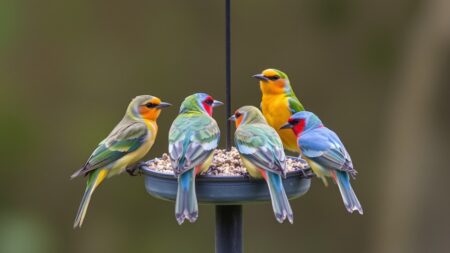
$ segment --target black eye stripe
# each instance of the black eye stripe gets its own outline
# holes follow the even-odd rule
[[[148,103],[144,105],[148,108],[153,108],[157,106],[157,104],[153,103]]]
[[[211,105],[215,102],[211,99],[207,99],[205,102],[206,104]]]
[[[268,77],[267,78],[273,81],[278,80],[280,77],[277,75]]]
[[[235,115],[236,118],[240,117],[242,114],[238,112],[236,112]]]

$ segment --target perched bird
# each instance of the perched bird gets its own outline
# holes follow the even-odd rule
[[[75,172],[70,178],[74,178],[83,175],[88,177],[86,189],[81,202],[74,224],[74,228],[81,227],[92,195],[95,190],[102,182],[106,178],[121,173],[129,166],[141,159],[150,149],[154,143],[158,128],[156,121],[160,114],[161,109],[170,106],[170,103],[161,102],[160,98],[148,95],[142,95],[134,98],[130,103],[123,118],[106,138],[97,147],[82,168]]]
[[[206,93],[196,93],[186,98],[181,105],[179,114],[172,124],[169,133],[169,155],[174,172],[178,179],[178,188],[175,209],[175,215],[177,222],[181,225],[186,218],[191,222],[195,222],[198,217],[198,206],[195,188],[195,179],[196,175],[203,171],[208,169],[212,161],[214,151],[218,144],[220,137],[220,130],[216,122],[212,117],[214,107],[223,105],[223,103],[214,99]]]
[[[285,149],[292,152],[299,153],[296,141],[296,137],[291,131],[285,130],[280,128],[288,119],[294,113],[305,110],[292,89],[288,76],[280,70],[272,69],[266,69],[260,74],[253,75],[253,77],[259,80],[260,88],[262,92],[261,110],[269,125],[273,127],[277,131],[280,136]]]
[[[317,116],[311,112],[303,111],[295,114],[289,118],[287,123],[280,128],[285,129],[292,129],[293,133],[297,136],[297,141],[302,155],[308,163],[316,175],[323,180],[324,184],[327,185],[327,181],[326,177],[331,177],[337,183],[345,206],[348,212],[352,213],[356,211],[363,215],[363,209],[350,184],[350,175],[354,178],[357,172],[353,167],[352,161],[349,154],[341,141],[335,132],[325,127]]]
[[[262,113],[255,106],[243,106],[236,111],[230,120],[234,120],[236,125],[235,140],[235,144],[240,154],[241,159],[244,165],[251,176],[255,178],[264,178],[268,186],[272,202],[273,211],[278,222],[282,223],[287,218],[292,225],[293,221],[293,213],[282,183],[282,176],[286,176],[286,159],[281,140],[276,131],[268,125]]]

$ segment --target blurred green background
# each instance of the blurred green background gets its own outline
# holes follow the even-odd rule
[[[224,101],[224,1],[109,1],[1,0],[0,6],[0,152],[2,163],[0,182],[0,253],[101,252],[212,252],[214,248],[214,207],[200,206],[200,219],[194,224],[176,225],[172,204],[152,198],[145,191],[142,177],[117,176],[109,180],[96,191],[82,230],[72,230],[72,224],[85,184],[84,180],[69,180],[69,176],[82,165],[96,146],[121,118],[130,99],[139,94],[152,94],[176,105],[163,112],[159,120],[160,130],[156,143],[147,158],[155,157],[166,151],[168,128],[183,97],[202,90]],[[266,1],[232,1],[232,62],[233,108],[246,104],[259,105],[260,92],[256,81],[250,76],[270,66],[281,69],[289,74],[294,89],[305,106],[319,115],[326,124],[340,135],[352,156],[359,175],[352,183],[365,211],[363,216],[346,214],[336,186],[326,188],[315,179],[308,194],[291,202],[295,215],[295,225],[277,224],[269,204],[249,205],[244,207],[244,250],[250,252],[450,252],[450,201],[448,196],[450,121],[450,2],[445,0],[418,1],[294,0]],[[225,113],[222,107],[215,115],[225,132]]]

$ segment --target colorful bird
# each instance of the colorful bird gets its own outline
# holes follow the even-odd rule
[[[317,116],[311,112],[303,111],[295,114],[289,118],[287,123],[280,128],[285,129],[292,129],[293,133],[297,136],[297,141],[302,155],[308,163],[316,175],[323,180],[324,184],[327,185],[327,181],[326,177],[331,177],[337,183],[345,206],[348,212],[352,213],[356,211],[363,215],[363,209],[350,184],[350,175],[354,178],[358,172],[353,167],[352,161],[349,154],[341,141],[335,132],[325,127]]]
[[[255,178],[264,178],[268,186],[272,202],[273,211],[278,222],[282,223],[287,218],[292,225],[293,221],[293,213],[283,186],[282,177],[286,175],[286,159],[281,140],[279,136],[275,130],[267,124],[267,122],[261,112],[255,106],[243,106],[236,111],[230,120],[234,120],[236,125],[235,140],[235,144],[240,154],[241,159],[244,165],[251,176]]]
[[[158,128],[156,121],[160,114],[162,108],[170,106],[169,103],[162,102],[159,98],[148,95],[142,95],[136,97],[131,101],[123,118],[106,138],[96,148],[82,168],[75,172],[70,178],[74,178],[83,175],[88,177],[86,189],[80,204],[74,224],[74,228],[81,227],[92,195],[96,188],[101,184],[104,179],[123,172],[129,166],[141,159],[150,149],[154,143],[157,134]]]
[[[216,122],[212,117],[213,112],[213,108],[224,104],[222,102],[215,100],[207,94],[203,93],[196,93],[186,98],[181,105],[179,114],[172,124],[169,133],[169,155],[174,172],[178,179],[178,188],[175,209],[175,215],[177,222],[181,225],[187,218],[191,223],[196,221],[198,217],[198,206],[195,188],[195,179],[196,175],[203,171],[208,169],[212,161],[214,151],[218,144],[220,137],[220,130]]]
[[[259,80],[260,88],[262,92],[261,110],[269,125],[273,127],[277,131],[280,136],[285,149],[292,152],[299,153],[296,141],[296,137],[290,130],[279,129],[285,123],[291,115],[304,109],[291,87],[288,76],[280,70],[272,69],[266,69],[260,74],[254,75],[253,77]]]

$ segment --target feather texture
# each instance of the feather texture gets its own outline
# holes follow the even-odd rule
[[[101,141],[82,168],[72,174],[71,179],[83,175],[88,177],[87,186],[84,194],[74,223],[74,227],[81,227],[84,219],[93,193],[100,183],[107,177],[122,173],[127,167],[133,164],[143,157],[150,149],[154,143],[158,128],[155,121],[160,112],[160,108],[171,105],[160,101],[160,99],[149,95],[143,95],[135,98],[131,101],[123,118],[103,141]]]
[[[293,221],[293,213],[287,198],[282,182],[281,177],[286,175],[286,159],[281,140],[276,131],[268,125],[260,111],[256,107],[250,106],[245,106],[240,108],[235,112],[235,118],[237,114],[237,128],[235,134],[235,143],[241,157],[243,163],[252,177],[263,177],[267,183],[271,197],[272,205],[275,216],[278,222],[282,223],[287,218],[291,224]]]
[[[325,185],[327,185],[326,177],[331,177],[338,185],[346,209],[351,213],[356,210],[361,214],[363,214],[362,206],[356,196],[350,183],[350,176],[355,177],[358,172],[353,168],[353,164],[350,156],[340,139],[333,131],[325,127],[317,116],[310,112],[305,111],[294,114],[288,121],[293,127],[295,133],[295,124],[300,124],[302,121],[305,125],[301,132],[298,132],[298,144],[301,150],[302,155],[308,163],[317,176],[323,180]]]
[[[204,100],[212,99],[209,95],[201,93],[197,93],[186,98],[182,104],[180,109],[180,113],[172,124],[169,133],[169,155],[174,172],[178,179],[178,186],[177,197],[175,207],[175,216],[179,224],[182,224],[186,218],[191,222],[195,222],[198,216],[198,205],[195,190],[195,180],[196,174],[208,168],[212,160],[213,153],[218,144],[220,137],[220,130],[215,120],[209,115],[213,108],[203,109]]]

